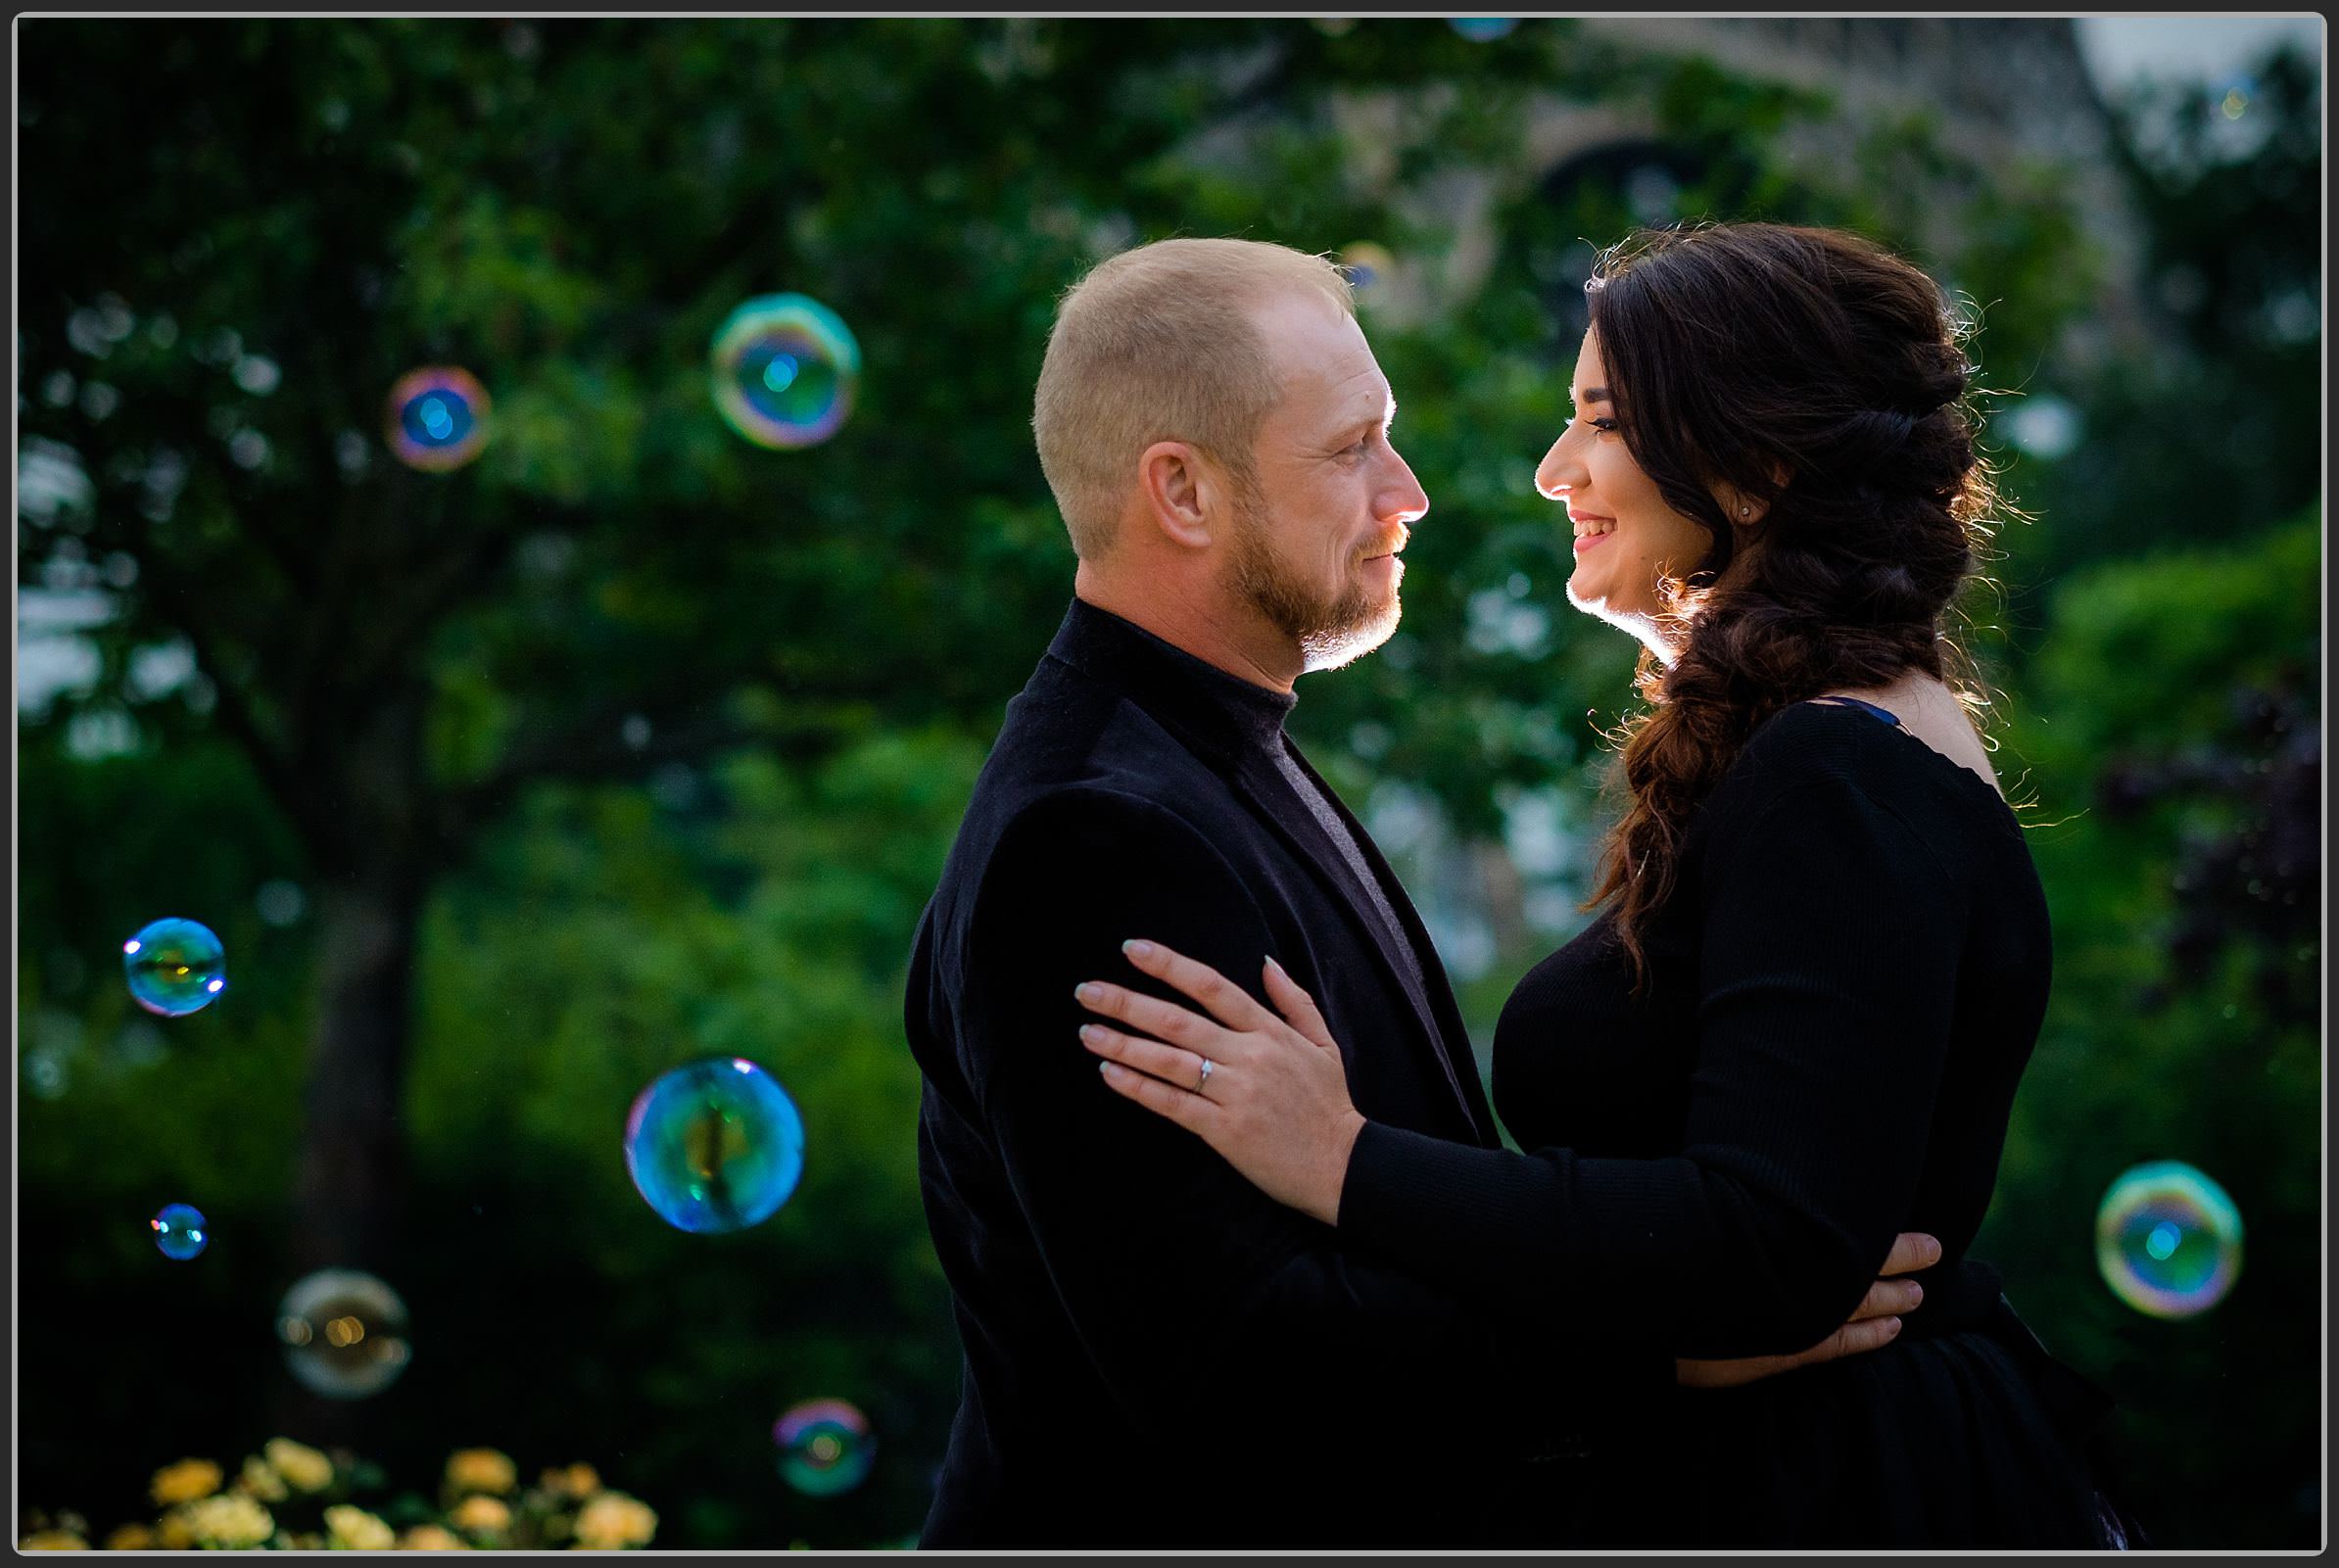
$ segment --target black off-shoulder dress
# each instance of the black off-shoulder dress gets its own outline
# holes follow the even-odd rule
[[[1634,999],[1629,963],[1606,918],[1530,972],[1505,1006],[1495,1040],[1495,1104],[1526,1154],[1462,1146],[1369,1122],[1353,1153],[1337,1223],[1344,1242],[1386,1254],[1501,1312],[1544,1320],[1554,1332],[1704,1358],[1793,1352],[1827,1338],[1859,1303],[1897,1231],[1937,1235],[1945,1258],[1920,1276],[1927,1299],[1887,1348],[1731,1390],[1670,1389],[1552,1475],[1554,1545],[2096,1548],[2125,1544],[2098,1496],[2086,1453],[2109,1401],[2049,1355],[2013,1313],[1993,1270],[1967,1255],[1990,1198],[2015,1092],[2041,1024],[2052,970],[2046,902],[2016,818],[1990,783],[1899,729],[1887,713],[1825,701],[1791,705],[1761,728],[1686,834],[1678,890],[1649,934],[1650,991]]]

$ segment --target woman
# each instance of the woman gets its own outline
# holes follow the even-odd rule
[[[1131,962],[1208,1007],[1210,1017],[1100,981],[1090,1009],[1154,1038],[1094,1024],[1082,1031],[1114,1088],[1199,1133],[1267,1194],[1502,1312],[1533,1315],[1611,1295],[1619,1331],[1660,1335],[1685,1358],[1778,1354],[1818,1342],[1858,1299],[1896,1230],[1929,1232],[1946,1248],[1924,1302],[1889,1348],[1738,1387],[1683,1387],[1588,1463],[1600,1542],[1647,1545],[2097,1547],[2124,1544],[2080,1456],[2104,1397],[2043,1353],[1968,1250],[1987,1207],[2015,1089],[2037,1035],[2050,980],[2047,910],[2026,845],[1974,727],[1944,615],[1974,569],[1992,495],[1960,404],[1970,372],[1941,291],[1920,270],[1848,233],[1749,223],[1640,234],[1608,255],[1594,282],[1570,422],[1538,468],[1538,489],[1565,502],[1576,541],[1569,600],[1644,641],[1640,688],[1650,703],[1622,749],[1628,807],[1607,847],[1593,927],[1528,974],[1504,1009],[1494,1045],[1495,1102],[1528,1155],[1451,1144],[1364,1120],[1348,1101],[1338,1051],[1309,997],[1268,959],[1263,974],[1280,1020],[1204,967],[1138,941]]]

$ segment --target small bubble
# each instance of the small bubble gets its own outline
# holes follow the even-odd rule
[[[238,466],[250,470],[257,470],[266,462],[270,451],[269,442],[259,431],[244,429],[235,433],[228,441],[228,455]]]
[[[758,1224],[779,1209],[795,1189],[803,1167],[803,1124],[794,1105],[772,1074],[744,1059],[719,1058],[692,1063],[664,1073],[642,1091],[628,1114],[623,1144],[628,1170],[638,1190],[655,1212],[678,1229],[698,1233],[734,1231]]]
[[[866,1416],[851,1403],[835,1398],[802,1402],[787,1410],[775,1425],[774,1438],[780,1449],[779,1466],[783,1478],[798,1492],[814,1497],[833,1496],[852,1489],[867,1476],[877,1447]]]
[[[325,1269],[307,1276],[292,1287],[280,1304],[276,1327],[289,1369],[310,1391],[331,1399],[361,1399],[378,1393],[395,1382],[409,1359],[406,1307],[394,1290],[373,1275],[347,1269]]]
[[[2220,1185],[2193,1167],[2178,1162],[2157,1162],[2130,1168],[2110,1186],[2099,1208],[2096,1230],[2098,1267],[2113,1292],[2134,1309],[2157,1318],[2184,1318],[2209,1310],[2224,1298],[2237,1276],[2241,1261],[2242,1224],[2238,1211]]]
[[[124,966],[133,998],[151,1013],[171,1018],[188,1015],[209,1005],[225,987],[223,947],[209,927],[190,920],[171,918],[153,922],[123,943]]]
[[[490,399],[478,380],[460,367],[433,366],[410,371],[394,385],[387,400],[387,439],[394,455],[410,467],[427,472],[448,472],[469,463],[485,449]]]
[[[188,1260],[200,1255],[206,1248],[210,1239],[207,1221],[199,1211],[185,1204],[172,1204],[166,1207],[149,1222],[159,1250],[175,1260]]]
[[[1353,292],[1362,301],[1394,274],[1396,263],[1393,254],[1384,247],[1371,241],[1358,241],[1344,248],[1339,255],[1338,264],[1348,280]]]
[[[801,449],[828,440],[847,421],[854,404],[861,364],[860,346],[841,318],[826,307],[798,293],[752,298],[735,310],[716,331],[710,350],[712,392],[719,411],[735,431],[754,444],[776,450]]]

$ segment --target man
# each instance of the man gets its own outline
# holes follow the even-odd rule
[[[1077,982],[1106,975],[1162,992],[1121,960],[1123,939],[1156,938],[1263,993],[1262,960],[1270,955],[1318,1001],[1365,1117],[1488,1147],[1497,1139],[1460,1018],[1422,925],[1362,829],[1282,736],[1298,675],[1343,664],[1384,641],[1399,621],[1403,548],[1428,499],[1389,439],[1392,393],[1355,321],[1346,281],[1323,260],[1250,241],[1173,239],[1106,261],[1064,299],[1039,380],[1033,420],[1041,460],[1079,557],[1073,607],[1029,684],[1013,702],[915,943],[905,1010],[925,1080],[920,1128],[923,1194],[965,1346],[963,1396],[923,1545],[1446,1545],[1566,1539],[1565,1458],[1596,1439],[1601,1409],[1670,1383],[1676,1363],[1660,1344],[1588,1344],[1565,1323],[1497,1326],[1420,1282],[1337,1247],[1333,1229],[1266,1200],[1197,1139],[1107,1092],[1078,1038]],[[1803,1356],[1745,1365],[1739,1377],[1882,1341],[1877,1315]],[[1863,1318],[1899,1301],[1872,1294]]]

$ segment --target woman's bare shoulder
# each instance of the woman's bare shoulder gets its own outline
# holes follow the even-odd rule
[[[1863,689],[1842,689],[1827,692],[1828,696],[1850,697],[1892,712],[1908,735],[1977,775],[2003,795],[1987,750],[1961,702],[1943,683],[1929,676],[1910,674],[1888,685]]]

